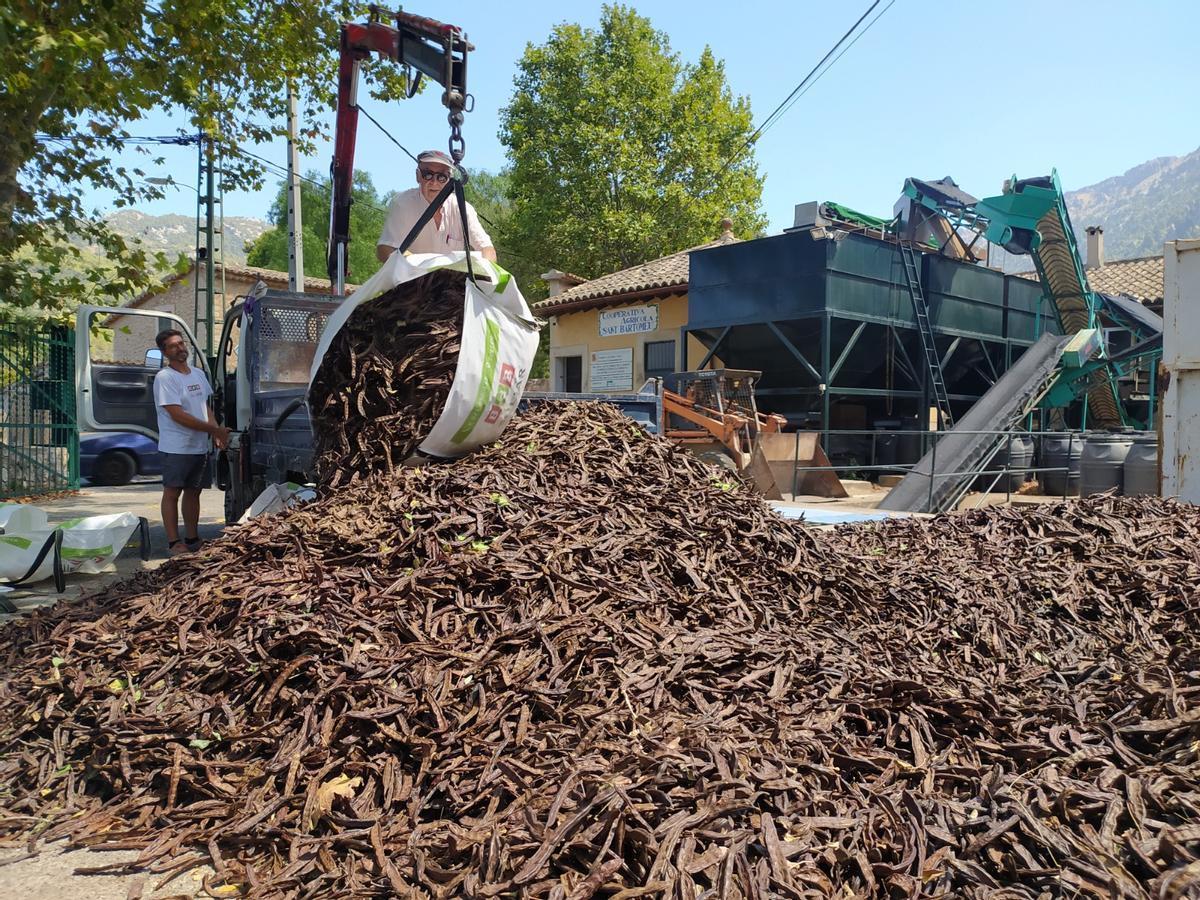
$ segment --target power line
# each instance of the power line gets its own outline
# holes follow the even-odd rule
[[[871,14],[882,0],[875,0],[872,4],[808,73],[790,93],[749,137],[740,152],[755,141],[784,114],[789,103],[793,101],[813,77],[838,50],[841,46]]]
[[[92,134],[78,133],[63,135],[52,135],[45,133],[36,133],[35,139],[42,142],[53,142],[68,143],[78,141],[113,141],[124,144],[148,144],[181,145],[196,144],[199,139],[199,135],[149,136],[140,136],[134,135],[101,137]]]
[[[417,157],[402,144],[368,112],[360,104],[358,107],[359,111],[373,124],[393,143],[415,162],[418,162]]]
[[[811,89],[837,62],[846,52],[850,50],[859,39],[869,31],[872,26],[893,6],[896,0],[890,0],[886,6],[858,33],[850,43],[845,46],[837,56],[833,58],[825,68],[816,75],[807,86],[803,85],[803,81],[799,87],[804,87],[797,94],[795,90],[791,96],[781,104],[782,109],[778,113],[773,121],[765,122],[756,133],[759,136],[781,119],[799,99]],[[877,6],[880,0],[876,1],[869,10],[864,15],[864,19]],[[817,64],[819,69],[821,64]],[[811,77],[811,74],[805,78]],[[859,23],[863,20],[860,18]]]
[[[718,182],[721,178],[757,140],[763,133],[777,122],[799,98],[811,88],[864,33],[894,4],[895,0],[891,0],[888,4],[854,39],[840,54],[839,49],[861,24],[879,5],[882,0],[875,0],[872,4],[806,75],[780,104],[766,118],[734,153],[729,156],[713,178],[712,182]],[[665,195],[654,212],[655,218],[667,201]],[[829,66],[824,65],[829,60]]]
[[[241,148],[226,147],[226,151],[254,159],[274,174],[286,178],[288,174],[286,167],[282,166],[256,154]],[[324,182],[320,182],[298,173],[297,177],[301,180],[324,191],[330,190],[330,185]],[[360,198],[354,201],[386,215],[387,210]]]

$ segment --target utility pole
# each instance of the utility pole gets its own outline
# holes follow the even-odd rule
[[[288,225],[289,289],[296,293],[304,293],[304,273],[302,217],[300,186],[298,137],[298,120],[296,106],[296,98],[293,85],[289,80],[288,87],[287,112],[288,132],[288,178],[287,197]]]
[[[214,155],[214,140],[206,135],[205,148],[206,164],[205,206],[206,210],[205,227],[205,245],[207,249],[205,256],[206,277],[205,290],[205,351],[207,359],[214,357],[214,269],[215,265],[214,238],[214,194],[215,190]]]
[[[223,248],[223,192],[220,164],[215,138],[201,131],[198,136],[197,211],[196,220],[196,258],[193,324],[197,338],[203,322],[205,356],[211,360],[214,356],[216,334],[215,309],[220,304],[223,316],[225,311],[225,278]],[[204,274],[203,283],[200,276],[201,268]]]

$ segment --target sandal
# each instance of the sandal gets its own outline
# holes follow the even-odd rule
[[[182,538],[169,542],[167,547],[168,555],[173,557],[192,552],[190,548]]]
[[[186,538],[185,537],[184,542],[188,550],[192,552],[198,551],[204,541],[198,536]]]

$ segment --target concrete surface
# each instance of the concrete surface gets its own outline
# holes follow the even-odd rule
[[[125,851],[66,850],[61,843],[45,849],[36,856],[22,860],[24,848],[0,847],[0,897],[24,900],[127,900],[139,882],[144,884],[141,897],[201,896],[201,882],[208,869],[198,868],[182,874],[160,890],[154,890],[162,875],[74,875],[74,869],[136,860],[137,852]],[[138,534],[117,559],[113,571],[91,576],[68,576],[64,594],[56,594],[52,579],[21,587],[3,595],[23,612],[61,602],[69,602],[143,568],[155,568],[166,558],[166,539],[160,516],[161,481],[142,480],[123,487],[83,487],[77,496],[33,504],[47,511],[51,523],[77,517],[129,511],[147,518],[151,524],[152,559],[145,563],[140,559]],[[224,526],[223,493],[208,489],[201,494],[200,537],[208,541],[218,536]],[[0,614],[0,623],[16,618],[19,614]]]
[[[154,888],[164,877],[160,874],[133,874],[76,875],[74,869],[108,865],[135,860],[138,854],[132,851],[98,851],[83,849],[69,850],[59,843],[42,850],[37,856],[21,860],[25,850],[0,848],[0,897],[24,900],[126,900],[130,895],[137,896],[137,885],[142,884],[140,896],[145,899],[175,897],[207,897],[201,888],[204,877],[212,872],[210,868],[200,867],[186,871],[158,890]]]
[[[136,531],[132,542],[118,557],[113,571],[97,575],[74,575],[67,578],[66,591],[60,595],[55,591],[52,578],[19,587],[2,595],[19,608],[17,615],[32,609],[74,599],[99,588],[115,579],[124,577],[142,568],[154,568],[166,558],[166,539],[160,516],[161,480],[143,480],[121,487],[83,487],[76,496],[34,504],[45,510],[52,523],[78,517],[124,512],[128,511],[147,518],[151,527],[152,559],[144,564],[139,557],[139,541]],[[201,494],[200,537],[210,541],[221,533],[224,519],[223,494],[216,490],[206,490]],[[14,614],[0,613],[0,624],[12,618]]]

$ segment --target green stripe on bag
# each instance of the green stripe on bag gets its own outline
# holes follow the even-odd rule
[[[503,293],[512,277],[511,273],[493,261],[492,264],[499,273],[499,278],[495,287],[495,293]]]
[[[7,535],[5,536],[0,536],[0,542],[6,543],[21,549],[28,549],[33,542],[29,539],[17,536]]]
[[[496,374],[500,336],[499,326],[492,319],[486,319],[485,353],[479,387],[471,412],[451,439],[452,444],[460,444],[466,440],[491,402]]]
[[[113,553],[113,547],[111,545],[91,549],[85,548],[71,548],[63,547],[61,551],[61,555],[63,559],[80,558],[85,558],[97,556],[106,556]]]

